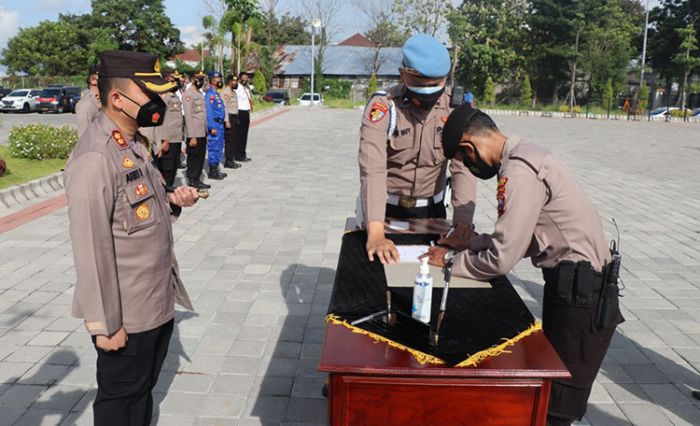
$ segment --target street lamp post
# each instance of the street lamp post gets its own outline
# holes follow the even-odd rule
[[[649,16],[649,0],[646,1],[645,25],[644,31],[643,46],[642,57],[640,77],[640,90],[644,83],[645,65],[647,43],[648,28]]]
[[[310,106],[313,106],[315,103],[314,79],[315,69],[315,30],[321,26],[320,20],[316,18],[312,22],[312,34],[311,57],[311,82],[310,80],[311,93]]]

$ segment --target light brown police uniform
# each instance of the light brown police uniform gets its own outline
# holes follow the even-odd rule
[[[360,133],[359,162],[361,186],[360,200],[365,223],[385,220],[387,194],[420,198],[430,198],[445,190],[448,163],[443,152],[441,137],[443,127],[451,111],[449,94],[444,93],[429,112],[415,107],[405,95],[405,86],[400,84],[391,88],[386,95],[376,95],[370,99],[363,115]],[[451,161],[449,166],[452,177],[452,201],[454,208],[453,223],[472,224],[476,194],[476,179],[460,161]],[[396,127],[388,143],[387,132],[390,125],[391,101],[396,107]],[[372,110],[377,108],[384,114],[372,114]]]
[[[166,104],[166,111],[163,122],[161,126],[156,127],[159,139],[174,143],[184,142],[184,118],[182,110],[182,103],[177,95],[172,92],[164,94],[163,99]]]
[[[524,140],[517,136],[510,136],[503,149],[498,177],[497,199],[498,217],[493,235],[481,234],[470,242],[472,249],[460,253],[453,259],[453,271],[455,275],[478,279],[487,279],[507,274],[523,257],[530,257],[535,267],[552,268],[562,261],[589,261],[595,271],[601,272],[610,257],[599,215],[575,179],[573,173],[561,162],[544,149]]]
[[[151,164],[145,147],[138,141],[126,141],[106,115],[101,115],[79,139],[68,162],[64,176],[70,223],[70,234],[74,256],[77,281],[75,289],[72,313],[76,317],[84,319],[87,330],[93,335],[111,335],[123,327],[131,334],[155,329],[173,319],[175,301],[191,311],[192,305],[181,281],[174,252],[170,205],[167,199],[161,174]]]
[[[82,135],[92,122],[100,113],[100,106],[94,94],[89,89],[85,89],[81,94],[81,99],[75,104],[75,111],[77,123],[78,136]]]
[[[236,92],[227,85],[222,92],[221,96],[224,102],[226,113],[226,121],[230,120],[229,119],[229,115],[234,115],[238,114],[238,101]]]
[[[611,322],[601,326],[598,320],[602,308],[601,297],[606,267],[611,260],[600,217],[569,169],[547,151],[516,136],[510,136],[502,151],[497,192],[497,207],[498,217],[493,235],[483,234],[470,241],[470,250],[459,253],[453,260],[453,275],[483,280],[507,274],[522,257],[531,257],[534,266],[542,268],[545,281],[542,310],[543,331],[572,375],[572,379],[557,379],[552,382],[548,415],[548,425],[570,425],[573,420],[584,416],[593,383],[609,346],[617,324],[624,321],[617,305],[617,294],[607,310],[611,316]]]
[[[184,110],[185,138],[188,140],[191,138],[205,138],[207,135],[207,129],[206,112],[204,96],[196,87],[193,83],[185,93],[183,98]]]

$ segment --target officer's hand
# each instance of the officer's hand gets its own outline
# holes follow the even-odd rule
[[[225,127],[228,129],[231,128],[231,124],[230,121],[227,120],[225,123]]]
[[[469,248],[469,240],[473,237],[474,229],[473,225],[469,226],[464,224],[459,223],[445,234],[441,234],[441,238],[437,241],[439,245],[443,245],[458,251],[463,251]]]
[[[192,187],[186,186],[181,186],[176,188],[175,188],[174,192],[168,194],[169,200],[171,203],[181,207],[190,207],[195,204],[200,197],[198,190]]]
[[[442,247],[436,246],[438,247],[430,247],[427,253],[419,257],[419,260],[427,256],[429,260],[428,261],[429,264],[434,266],[441,267],[441,268],[445,266],[444,257],[449,250],[447,247]]]
[[[166,153],[169,151],[170,147],[169,141],[163,140],[161,146],[160,154]]]
[[[111,336],[101,335],[96,336],[96,346],[100,349],[107,352],[116,351],[125,347],[128,340],[128,336],[126,331],[123,325],[118,331]]]
[[[216,136],[218,133],[219,132],[215,129],[211,129],[211,131],[210,132],[212,136]]]
[[[368,255],[370,261],[374,262],[374,257],[377,256],[382,264],[398,263],[400,260],[398,251],[394,243],[390,240],[382,236],[382,237],[374,239],[368,239],[366,247]]]
[[[189,142],[189,146],[193,148],[197,146],[197,139],[195,138],[191,138]]]

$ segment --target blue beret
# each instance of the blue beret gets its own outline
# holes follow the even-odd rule
[[[418,34],[409,38],[405,43],[402,50],[403,54],[403,66],[418,71],[421,75],[431,78],[437,78],[446,76],[450,72],[451,64],[450,57],[447,48],[434,37],[424,34]]]
[[[211,79],[219,77],[219,78],[222,77],[221,73],[220,73],[216,71],[213,71],[208,74],[208,77]]]

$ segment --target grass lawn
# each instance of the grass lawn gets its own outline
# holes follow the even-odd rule
[[[37,160],[17,159],[10,157],[8,146],[0,146],[0,158],[3,158],[7,164],[7,171],[0,179],[0,190],[12,186],[17,185],[52,174],[59,171],[65,166],[66,160],[57,159],[45,160]]]

